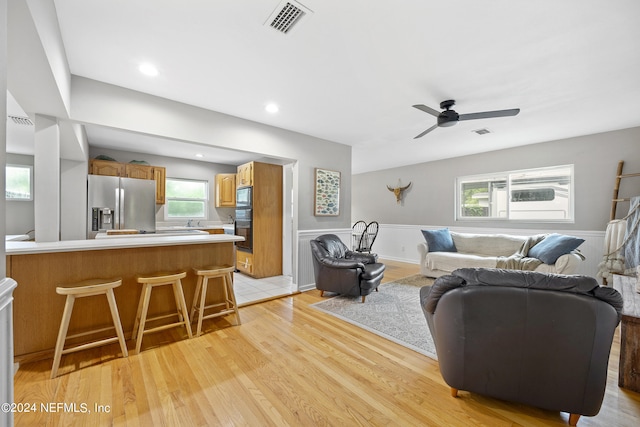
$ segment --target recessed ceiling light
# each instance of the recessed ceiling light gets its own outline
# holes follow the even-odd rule
[[[148,63],[144,63],[139,66],[139,71],[143,74],[149,76],[154,77],[158,75],[158,69],[152,64]]]
[[[265,106],[265,110],[270,113],[277,113],[279,110],[279,108],[277,104],[273,103],[270,103]]]
[[[203,158],[204,156],[203,154],[199,153],[198,153],[194,155],[196,156],[195,157],[199,158]]]

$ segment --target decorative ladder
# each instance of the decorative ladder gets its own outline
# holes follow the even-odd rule
[[[617,205],[620,202],[626,202],[630,201],[630,198],[619,198],[619,191],[621,182],[623,178],[638,177],[640,176],[640,173],[632,173],[624,174],[622,173],[624,164],[624,161],[619,161],[617,169],[616,178],[613,194],[610,218],[611,221],[615,219],[616,215]]]

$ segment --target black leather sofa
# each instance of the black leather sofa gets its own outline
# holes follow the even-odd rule
[[[594,416],[599,412],[605,394],[608,361],[613,337],[621,316],[622,297],[615,289],[600,286],[592,277],[559,275],[525,271],[473,268],[464,268],[437,279],[433,285],[420,289],[420,299],[429,329],[433,336],[442,377],[451,388],[452,395],[456,396],[459,389],[496,398],[569,413],[569,424],[575,425],[581,415]]]

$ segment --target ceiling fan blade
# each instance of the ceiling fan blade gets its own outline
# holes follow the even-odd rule
[[[511,109],[507,110],[503,110],[484,112],[465,114],[460,114],[458,119],[459,121],[489,118],[513,116],[517,115],[520,111],[520,109]]]
[[[438,125],[436,124],[434,125],[428,129],[421,133],[415,137],[413,138],[416,139],[420,138],[438,127]]]
[[[440,111],[438,111],[427,106],[420,104],[416,104],[418,105],[413,105],[413,107],[418,109],[422,111],[437,117],[440,115]]]

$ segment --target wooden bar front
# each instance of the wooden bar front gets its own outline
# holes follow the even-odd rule
[[[197,280],[191,268],[215,265],[234,265],[234,242],[210,242],[212,243],[163,246],[148,246],[129,248],[7,255],[7,272],[18,284],[14,294],[14,353],[17,361],[51,357],[54,348],[66,298],[57,294],[55,288],[60,284],[73,283],[92,278],[122,277],[122,285],[114,290],[122,324],[126,338],[130,339],[142,286],[135,281],[137,276],[159,272],[187,271],[187,276],[183,281],[184,295],[190,310]],[[69,331],[79,331],[112,324],[107,302],[104,296],[76,299]],[[172,291],[168,287],[153,292],[149,315],[172,312],[175,307]],[[223,300],[222,292],[216,293],[218,286],[211,286],[210,301]]]

